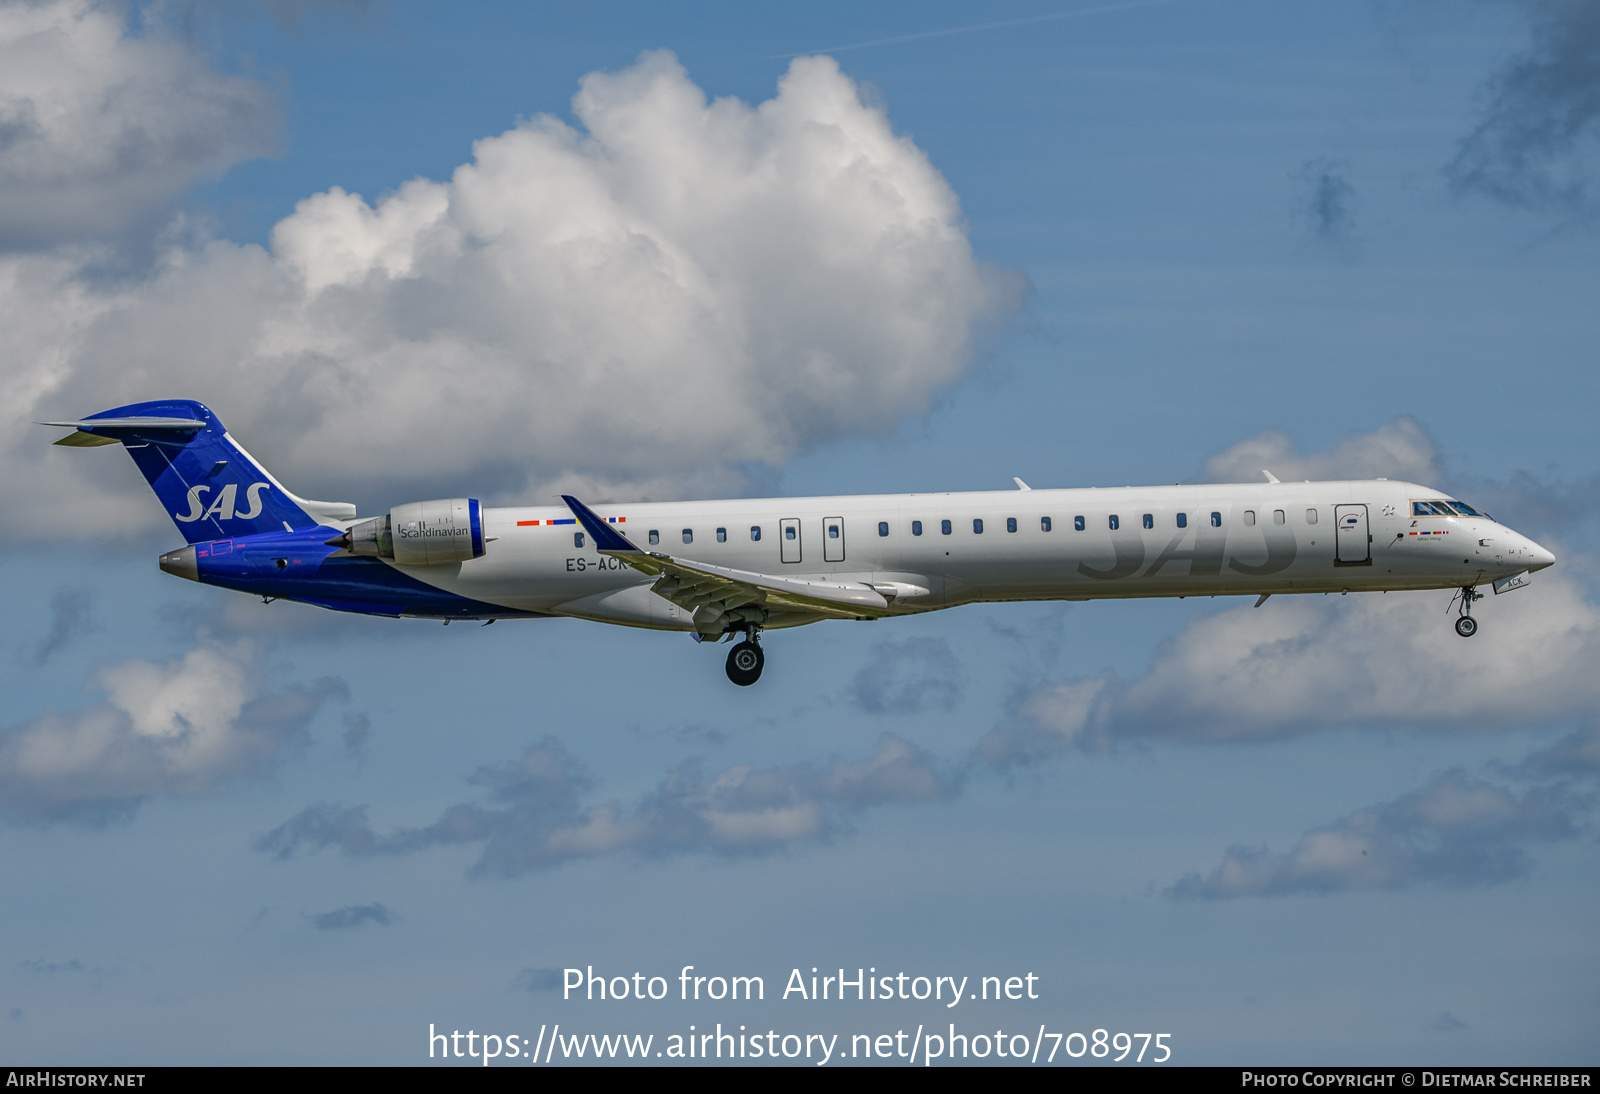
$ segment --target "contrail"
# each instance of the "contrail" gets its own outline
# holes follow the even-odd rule
[[[816,54],[829,54],[884,45],[904,43],[961,34],[1034,24],[1178,2],[1178,0],[1131,0],[1127,2],[1030,17],[918,33],[854,43],[819,49],[772,55],[767,59],[785,59]]]

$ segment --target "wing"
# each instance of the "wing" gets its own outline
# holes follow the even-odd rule
[[[749,622],[760,623],[777,622],[773,615],[782,617],[782,623],[800,623],[825,618],[872,619],[887,614],[889,601],[871,585],[784,577],[729,568],[639,549],[615,528],[574,497],[563,495],[563,499],[592,538],[598,551],[619,559],[638,571],[658,577],[651,590],[692,613],[698,632],[719,635],[730,623]]]

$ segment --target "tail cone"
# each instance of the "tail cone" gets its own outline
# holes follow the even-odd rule
[[[199,581],[196,548],[192,545],[160,555],[159,565],[162,571],[193,581]]]

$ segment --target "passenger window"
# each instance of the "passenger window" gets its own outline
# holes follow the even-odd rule
[[[793,540],[797,538],[797,529],[791,526],[784,528],[784,535],[786,539]]]
[[[1222,527],[1222,517],[1221,512],[1213,511],[1210,517],[1212,527]]]
[[[948,535],[952,534],[952,524],[950,520],[946,519],[941,521],[941,534]]]
[[[1040,519],[1041,531],[1048,532],[1052,530],[1051,519],[1049,516],[1045,516]]]
[[[648,541],[650,545],[658,545],[660,538],[659,530],[652,529],[648,533]]]
[[[686,528],[682,530],[682,542],[688,544],[693,542],[693,533],[692,529]]]
[[[1145,513],[1142,518],[1143,527],[1146,529],[1153,529],[1153,514]]]
[[[1283,525],[1286,519],[1284,510],[1274,510],[1273,517],[1273,521],[1275,525]]]
[[[1318,511],[1314,508],[1306,509],[1306,523],[1314,525],[1318,520]]]
[[[839,538],[839,526],[836,524],[829,524],[827,527],[828,536],[835,539]]]
[[[752,541],[759,541],[761,538],[761,528],[758,526],[751,526],[750,531],[750,537]]]
[[[1074,517],[1074,529],[1077,531],[1085,531],[1085,518],[1080,515]]]
[[[1119,516],[1114,514],[1109,516],[1109,528],[1112,530],[1119,530]]]
[[[913,521],[911,526],[913,536],[920,536],[923,534],[922,521]]]
[[[1181,529],[1186,528],[1187,526],[1187,515],[1183,512],[1179,512],[1176,516],[1176,526]]]
[[[887,522],[879,522],[878,527],[878,533],[880,537],[887,537],[889,534],[889,526]]]
[[[976,518],[973,521],[973,530],[975,534],[982,534],[983,530],[983,523],[982,519]]]
[[[581,549],[584,545],[584,533],[574,533],[574,546]]]
[[[1256,522],[1256,516],[1254,510],[1246,510],[1243,515],[1243,523],[1247,526],[1254,526]]]
[[[1016,518],[1007,518],[1006,525],[1007,531],[1010,533],[1015,533],[1018,529],[1017,521]]]
[[[726,528],[720,526],[716,531],[716,538],[718,543],[726,542],[727,537]]]

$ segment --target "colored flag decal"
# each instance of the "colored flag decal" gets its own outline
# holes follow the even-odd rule
[[[564,519],[552,519],[547,521],[531,520],[517,522],[518,527],[538,526],[542,523],[546,525],[571,525],[577,523],[574,517]],[[609,517],[607,522],[616,523],[625,522],[626,517]]]

